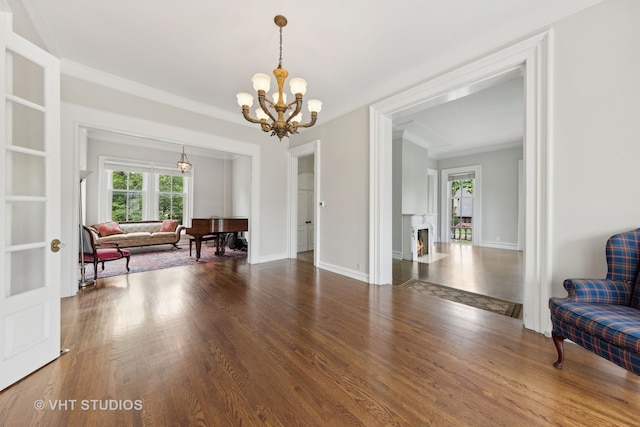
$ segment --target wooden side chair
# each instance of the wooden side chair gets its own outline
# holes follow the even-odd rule
[[[96,243],[93,232],[86,226],[83,226],[82,241],[82,248],[79,257],[83,257],[85,264],[89,263],[93,264],[94,270],[94,280],[97,279],[98,271],[98,264],[102,263],[102,270],[104,270],[104,263],[110,261],[126,258],[126,266],[127,272],[129,272],[130,252],[119,248],[117,243],[113,242],[102,242],[99,244]]]

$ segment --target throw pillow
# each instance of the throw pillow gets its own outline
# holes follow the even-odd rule
[[[123,234],[123,232],[119,226],[118,222],[108,222],[100,224],[94,225],[93,227],[98,230],[100,237],[108,236],[116,234]]]
[[[176,229],[179,221],[170,219],[166,219],[162,221],[162,222],[160,230],[162,232],[174,232]]]

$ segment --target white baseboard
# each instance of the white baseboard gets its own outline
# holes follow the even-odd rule
[[[361,281],[368,283],[369,279],[368,274],[354,270],[348,269],[338,266],[330,264],[319,262],[318,268],[332,272]],[[261,257],[259,259],[259,263],[263,263],[282,260],[285,259],[289,259],[287,253],[282,253]]]
[[[517,244],[511,243],[499,242],[495,242],[483,241],[479,246],[486,247],[499,249],[514,250],[519,250]]]
[[[368,274],[354,270],[348,269],[342,267],[320,262],[318,268],[329,271],[361,281],[368,283],[369,282],[369,278]]]
[[[403,255],[402,251],[393,251],[392,255],[393,259],[397,259],[401,260],[403,259]]]
[[[285,251],[284,253],[269,255],[260,257],[258,263],[263,263],[275,261],[286,259],[288,259],[288,255]]]

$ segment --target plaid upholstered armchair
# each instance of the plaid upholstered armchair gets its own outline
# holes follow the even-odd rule
[[[565,298],[550,298],[549,303],[553,327],[552,334],[559,358],[553,365],[561,369],[564,359],[564,339],[566,338],[640,376],[640,286],[638,282],[640,270],[640,228],[635,230],[614,235],[609,238],[606,245],[606,257],[608,265],[608,271],[605,279],[566,279],[563,284],[569,296]]]

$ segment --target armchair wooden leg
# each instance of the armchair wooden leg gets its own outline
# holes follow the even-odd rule
[[[563,363],[564,359],[564,343],[565,337],[558,334],[554,331],[552,331],[552,336],[558,355],[558,360],[552,364],[557,368],[562,368]]]
[[[130,270],[129,265],[130,259],[130,255],[126,255],[128,256],[125,256],[126,260],[126,269],[129,273]]]
[[[97,280],[98,263],[98,262],[96,258],[93,263],[94,269],[94,280]]]

